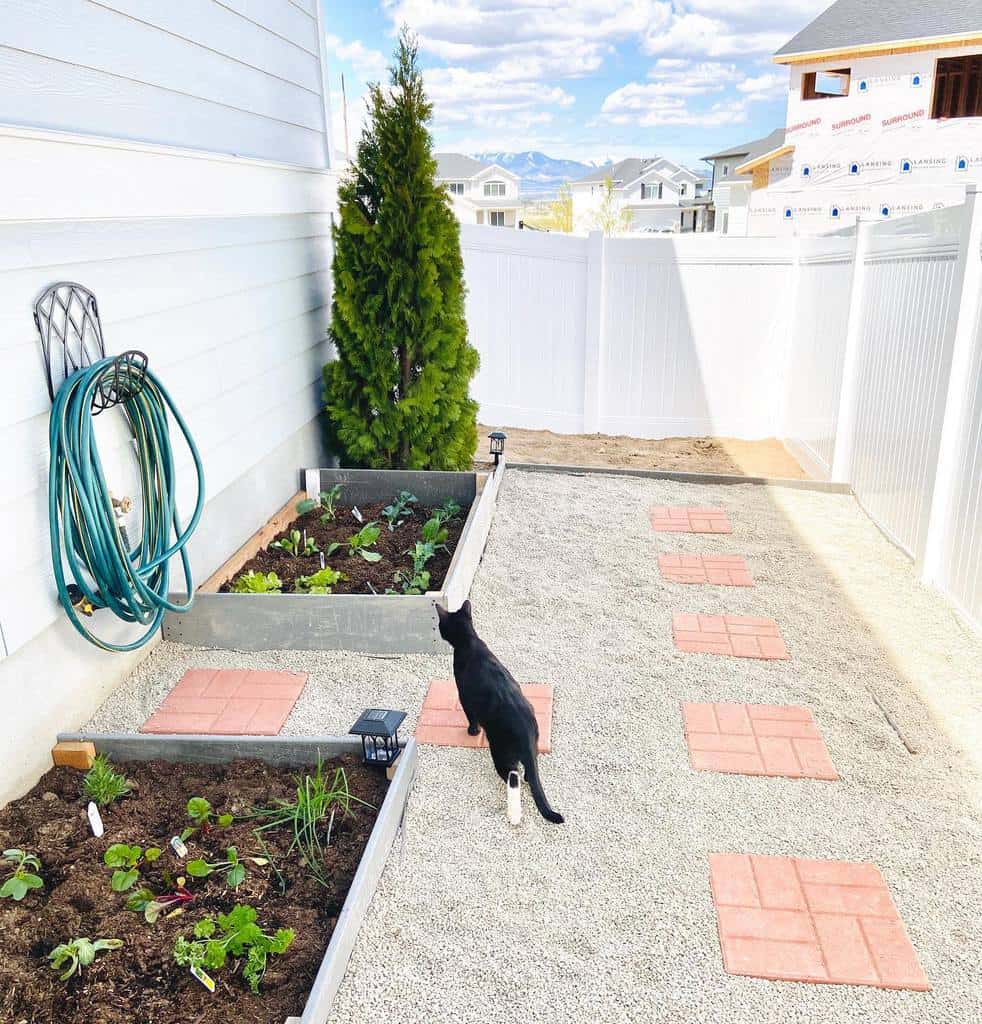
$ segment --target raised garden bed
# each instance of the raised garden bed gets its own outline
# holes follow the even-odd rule
[[[487,540],[504,466],[491,473],[312,469],[303,472],[305,490],[294,496],[255,534],[247,540],[198,590],[191,611],[164,617],[164,638],[203,647],[249,650],[288,649],[344,649],[377,653],[431,653],[442,649],[435,604],[457,608],[467,597]],[[440,524],[447,532],[424,567],[430,575],[426,588],[408,586],[413,559],[404,553],[422,539],[422,531],[432,512],[450,501],[461,509]],[[392,532],[382,512],[403,491],[416,496],[412,514],[398,517]],[[351,537],[372,520],[380,531],[366,549],[371,561],[349,546]],[[251,571],[257,584],[273,572],[274,593],[236,592],[236,582]],[[341,573],[346,578],[330,580],[330,594],[310,582],[321,567],[321,553],[326,567]],[[318,496],[339,487],[333,519],[326,515]],[[307,498],[319,504],[298,516],[297,503]],[[277,547],[283,539],[300,542],[298,552]],[[320,550],[303,553],[305,542],[312,542]],[[358,507],[364,523],[352,517],[351,507]]]
[[[98,839],[90,833],[81,792],[82,773],[66,768],[52,768],[28,794],[0,811],[0,844],[39,856],[43,887],[31,890],[22,900],[0,899],[0,927],[5,937],[0,967],[0,1019],[35,1024],[67,1024],[85,1020],[111,1024],[150,1020],[157,1024],[281,1024],[285,1022],[324,1023],[404,809],[415,767],[416,747],[411,740],[400,757],[390,785],[383,773],[360,764],[358,742],[345,739],[266,739],[122,736],[90,738],[136,786],[133,793],[104,807],[105,835]],[[373,806],[354,805],[351,815],[336,814],[322,862],[324,885],[317,881],[291,846],[289,825],[263,831],[261,843],[253,831],[264,819],[247,817],[250,811],[296,797],[295,774],[313,774],[320,757],[326,774],[343,767],[351,794]],[[212,993],[174,958],[177,938],[193,940],[195,923],[232,911],[237,905],[252,907],[265,934],[292,928],[295,936],[282,954],[271,953],[255,994],[246,980],[245,956],[231,956],[224,966],[210,972],[217,989]],[[99,954],[81,973],[63,982],[47,960],[53,948],[79,936],[122,940],[122,946]],[[147,923],[142,912],[126,909],[127,900],[144,885],[158,896],[174,890],[180,875],[193,898],[176,914]],[[155,860],[139,862],[139,879],[125,892],[113,892],[113,869],[103,861],[113,843],[163,850]],[[214,812],[207,830],[198,827],[187,839],[188,856],[180,860],[169,847],[170,838],[190,826],[187,803],[194,796],[208,800]],[[222,869],[194,878],[189,864],[198,857],[212,863],[224,860],[231,845],[246,866],[245,876],[234,889]],[[231,824],[218,823],[219,814],[234,815]]]

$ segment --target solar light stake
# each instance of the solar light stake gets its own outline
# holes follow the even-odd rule
[[[405,712],[389,709],[366,709],[348,732],[361,737],[363,754],[363,764],[387,768],[396,760],[400,752],[398,729],[406,716]]]
[[[520,779],[518,771],[510,771],[507,782],[507,817],[509,824],[516,826],[520,824],[522,815]]]
[[[500,457],[504,452],[506,434],[500,431],[493,431],[488,435],[490,442],[490,455],[493,456],[495,467],[498,466]]]

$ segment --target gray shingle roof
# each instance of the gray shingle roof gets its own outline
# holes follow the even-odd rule
[[[489,165],[465,155],[457,153],[434,153],[438,166],[438,177],[442,180],[462,180],[470,178]]]
[[[628,158],[598,169],[583,177],[576,179],[575,183],[601,182],[610,177],[616,185],[626,184],[634,181],[648,169],[656,169],[668,179],[687,169],[663,157],[655,156],[648,158]]]
[[[899,42],[915,39],[965,35],[982,33],[982,3],[978,0],[838,0],[774,54],[779,57],[879,43]]]
[[[708,161],[730,157],[735,158],[740,158],[740,163],[768,152],[783,145],[785,137],[785,131],[783,127],[774,130],[766,136],[746,143],[741,144],[701,158]]]

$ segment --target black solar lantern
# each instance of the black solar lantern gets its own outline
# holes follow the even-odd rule
[[[488,435],[490,442],[490,454],[494,459],[495,466],[498,466],[500,457],[503,455],[505,446],[506,434],[500,431],[493,431]]]
[[[398,729],[406,716],[405,712],[389,709],[366,709],[349,731],[349,734],[361,736],[363,751],[363,762],[367,765],[387,767],[395,761],[400,751]]]

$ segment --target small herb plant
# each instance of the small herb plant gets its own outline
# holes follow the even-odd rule
[[[110,846],[106,851],[103,858],[106,866],[115,868],[111,880],[111,887],[114,892],[122,893],[127,891],[135,884],[139,877],[139,868],[142,863],[152,863],[158,859],[162,852],[159,848],[150,847],[145,850],[138,846],[118,843]]]
[[[52,969],[59,969],[66,963],[70,964],[68,969],[59,976],[61,981],[66,981],[76,974],[81,974],[83,968],[92,964],[99,952],[114,950],[123,947],[123,942],[119,939],[97,939],[93,941],[86,937],[80,937],[58,946],[47,955]]]
[[[347,578],[345,573],[326,567],[309,576],[299,576],[296,580],[294,586],[295,592],[310,594],[330,594],[334,585]]]
[[[298,529],[292,529],[288,535],[270,544],[270,549],[280,550],[292,556],[308,556],[318,553],[320,549],[314,538],[309,537]]]
[[[82,786],[83,794],[93,801],[100,807],[104,807],[131,792],[132,786],[124,776],[115,771],[109,759],[102,753],[95,757],[92,766],[84,778]]]
[[[374,546],[381,534],[381,530],[375,523],[371,522],[362,527],[363,528],[348,539],[349,554],[352,558],[357,554],[370,563],[378,562],[382,557],[380,553],[368,549]]]
[[[206,834],[211,829],[213,820],[220,827],[224,828],[230,826],[234,820],[232,814],[215,815],[213,807],[208,800],[202,797],[192,797],[188,802],[186,808],[187,814],[191,821]],[[182,835],[182,839],[186,839],[191,834],[189,830],[188,835]]]
[[[293,941],[295,934],[292,929],[279,929],[271,934],[265,933],[257,923],[257,912],[251,905],[237,905],[227,914],[206,917],[195,924],[193,941],[180,936],[175,940],[174,959],[180,965],[189,967],[193,971],[218,970],[224,967],[229,956],[244,960],[243,975],[253,993],[258,993],[266,969],[269,956],[284,954]]]
[[[3,850],[0,869],[7,875],[0,889],[0,898],[9,898],[19,902],[32,890],[42,888],[44,883],[40,876],[34,873],[40,870],[41,864],[38,857],[16,848]]]
[[[233,583],[232,592],[237,593],[277,594],[282,592],[282,582],[275,572],[260,573],[250,570],[249,572],[239,576]]]
[[[162,916],[176,911],[180,912],[183,908],[194,900],[194,896],[183,884],[183,879],[172,885],[171,890],[159,896],[155,895],[150,889],[144,887],[132,893],[126,902],[125,906],[128,911],[142,912],[147,923],[154,924]]]
[[[328,491],[321,491],[317,499],[304,499],[296,505],[297,514],[304,515],[319,507],[324,510],[319,520],[324,523],[334,520],[336,516],[336,506],[342,490],[341,484],[336,484]]]
[[[402,490],[391,503],[382,510],[382,515],[387,521],[389,531],[394,531],[395,527],[407,518],[412,515],[413,511],[411,506],[419,501],[417,497],[406,490]]]
[[[264,866],[269,863],[266,858],[258,857],[252,857],[240,858],[235,847],[231,846],[226,849],[226,860],[209,863],[202,858],[188,861],[185,867],[190,877],[201,878],[207,877],[216,871],[224,873],[226,884],[233,889],[238,887],[246,878],[246,869],[244,861],[247,860],[257,866]]]

